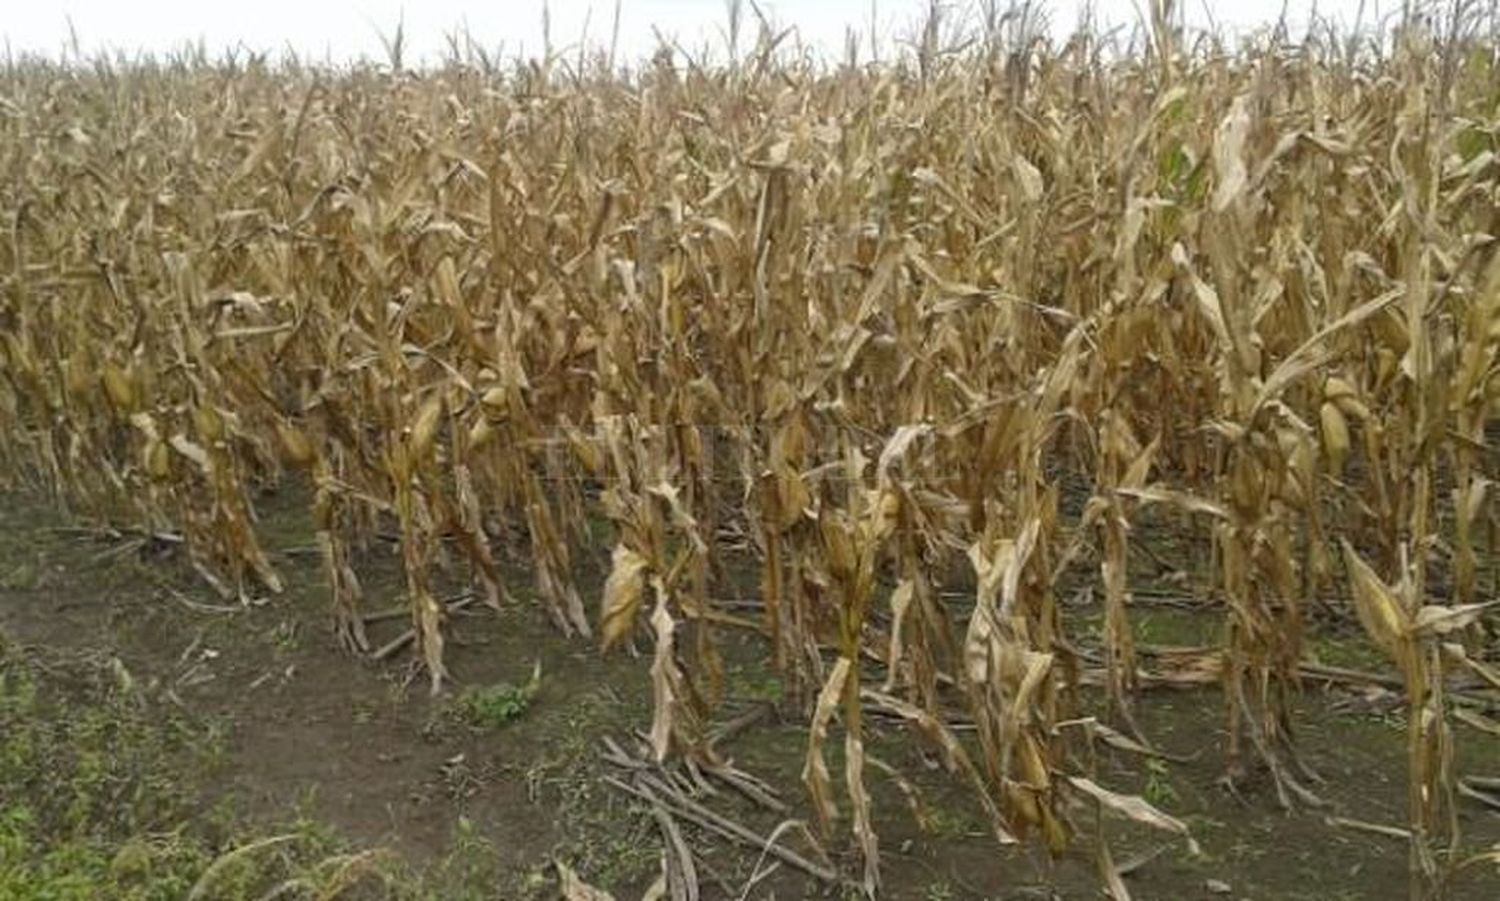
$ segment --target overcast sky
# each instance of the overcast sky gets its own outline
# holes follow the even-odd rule
[[[464,22],[476,41],[491,49],[503,45],[506,55],[539,53],[542,47],[543,0],[248,0],[0,0],[6,8],[0,19],[0,33],[13,50],[58,55],[69,40],[69,18],[83,49],[168,50],[202,39],[212,51],[240,43],[256,50],[276,50],[290,45],[303,55],[340,60],[383,56],[379,31],[390,33],[404,17],[409,60],[435,55],[444,47],[444,35]],[[726,0],[621,0],[620,52],[633,57],[649,51],[654,44],[652,25],[693,49],[709,41],[722,48]],[[855,26],[866,41],[870,28],[872,0],[760,0],[760,6],[781,25],[793,25],[806,43],[835,54],[841,52],[846,26]],[[615,0],[550,0],[551,35],[554,47],[575,46],[586,31],[590,44],[608,43]],[[1222,28],[1249,30],[1277,18],[1283,0],[1187,0],[1189,24],[1205,24],[1208,9]],[[875,15],[884,41],[909,33],[927,0],[875,0]],[[1098,19],[1118,25],[1138,21],[1134,0],[1094,0]],[[1055,27],[1066,30],[1075,23],[1084,0],[1052,0],[1048,4]],[[1317,9],[1324,15],[1353,25],[1360,0],[1318,0]],[[1305,22],[1308,0],[1286,0],[1292,22]],[[1367,21],[1376,7],[1395,8],[1401,0],[1368,0]],[[958,9],[974,4],[953,0],[945,5]]]

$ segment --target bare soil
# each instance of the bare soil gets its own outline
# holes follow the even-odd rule
[[[168,544],[83,528],[33,495],[0,496],[0,632],[25,645],[118,657],[132,676],[223,731],[223,759],[184,776],[201,795],[204,810],[225,802],[249,822],[303,814],[326,823],[355,845],[391,847],[417,868],[440,865],[465,837],[480,836],[494,846],[497,898],[557,897],[551,862],[561,860],[622,899],[638,897],[657,872],[661,841],[648,811],[603,783],[597,743],[607,735],[625,742],[650,723],[648,660],[561,637],[522,590],[517,605],[498,613],[477,606],[455,618],[448,655],[460,685],[434,699],[404,655],[376,664],[339,653],[327,626],[326,595],[299,505],[268,496],[261,503],[269,549],[289,586],[285,593],[244,608],[215,597]],[[1122,821],[1105,824],[1114,861],[1137,864],[1126,880],[1135,898],[1386,899],[1406,894],[1407,849],[1401,840],[1325,822],[1329,815],[1394,826],[1403,825],[1406,787],[1402,710],[1377,692],[1308,683],[1296,718],[1306,762],[1326,780],[1317,787],[1329,809],[1283,811],[1266,785],[1231,794],[1222,789],[1223,703],[1215,690],[1149,692],[1141,699],[1140,723],[1158,747],[1182,761],[1148,766],[1140,756],[1100,749],[1098,780],[1120,791],[1140,793],[1189,823],[1204,852],[1192,857],[1182,842]],[[1059,860],[996,847],[972,802],[899,727],[876,724],[869,743],[873,755],[907,776],[919,794],[926,828],[919,828],[906,794],[886,777],[873,775],[886,897],[899,899],[1100,898],[1092,832]],[[786,712],[762,720],[724,746],[736,765],[776,786],[796,819],[812,821],[800,783],[805,726]],[[724,720],[780,698],[758,636],[730,636]],[[740,898],[760,856],[689,828],[686,836],[703,863],[705,898]],[[540,688],[513,720],[486,728],[465,717],[457,701],[465,687],[524,684],[539,661]],[[1169,644],[1213,640],[1216,620],[1198,611],[1142,607],[1141,640]],[[402,603],[395,549],[376,543],[358,563],[372,610]],[[1500,776],[1500,740],[1457,725],[1459,772]],[[1312,643],[1331,662],[1377,666],[1379,660],[1346,625],[1327,624]],[[789,899],[840,895],[785,868],[755,882],[745,897]],[[1500,842],[1500,814],[1463,800],[1460,819],[1470,851]],[[1470,868],[1452,888],[1457,899],[1500,898],[1500,874],[1491,866]],[[723,814],[768,835],[781,819],[727,794],[712,801]],[[580,580],[596,597],[603,551],[583,551]],[[401,618],[371,626],[377,644],[406,628]],[[828,848],[852,873],[854,859],[840,836]],[[525,585],[524,561],[511,560],[515,586]],[[1093,610],[1071,612],[1086,635]],[[1093,816],[1080,809],[1074,819],[1087,828]]]

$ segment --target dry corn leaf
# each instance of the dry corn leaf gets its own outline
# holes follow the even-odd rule
[[[848,729],[845,738],[845,780],[853,815],[853,832],[861,851],[863,862],[863,886],[868,897],[876,898],[879,886],[879,844],[874,828],[871,800],[865,788],[863,775],[865,758],[864,745],[857,729]]]
[[[1118,488],[1118,493],[1144,502],[1167,504],[1189,512],[1207,514],[1226,521],[1229,517],[1229,512],[1223,505],[1210,499],[1158,486],[1149,486],[1144,488]]]
[[[653,577],[652,584],[657,600],[651,619],[655,635],[655,650],[650,672],[653,686],[653,714],[649,737],[655,759],[659,762],[664,761],[670,752],[679,698],[681,678],[677,668],[674,639],[675,623],[667,608],[666,592],[659,579]]]
[[[915,582],[910,579],[902,579],[892,593],[890,600],[892,624],[886,659],[887,674],[883,690],[889,692],[894,685],[900,671],[904,646],[904,632],[908,613],[915,594]]]
[[[199,444],[189,439],[183,434],[173,435],[169,440],[170,446],[184,457],[196,465],[205,476],[211,476],[213,472],[213,465],[207,451]]]
[[[1235,98],[1229,111],[1220,123],[1215,135],[1213,150],[1214,163],[1218,181],[1213,198],[1212,207],[1216,212],[1222,212],[1244,194],[1249,179],[1244,160],[1244,150],[1251,123],[1247,97],[1240,96]]]
[[[559,889],[564,901],[614,901],[614,896],[583,881],[573,869],[561,861],[556,861],[555,865],[559,879]]]
[[[1164,813],[1139,796],[1120,794],[1101,787],[1086,777],[1067,776],[1066,783],[1111,810],[1139,823],[1183,836],[1187,842],[1190,853],[1197,855],[1200,851],[1186,824],[1180,820]]]
[[[973,790],[973,795],[987,814],[996,840],[1003,845],[1017,844],[1018,840],[1010,831],[981,774],[963,745],[948,726],[930,713],[912,704],[885,693],[865,689],[860,692],[863,699],[916,725],[943,753],[950,766],[962,772]]]
[[[620,543],[614,549],[611,570],[604,585],[599,626],[601,646],[605,651],[629,635],[642,602],[649,562],[638,553]]]
[[[1468,668],[1482,679],[1493,689],[1500,690],[1500,671],[1486,663],[1470,656],[1462,644],[1455,642],[1444,642],[1441,647],[1446,657]]]
[[[823,750],[830,722],[839,708],[851,668],[851,660],[841,656],[835,663],[819,693],[809,728],[809,736],[802,776],[811,796],[814,812],[825,835],[830,831],[832,823],[839,815],[832,796],[832,785]]]
[[[1492,602],[1468,604],[1452,606],[1428,605],[1421,608],[1417,613],[1411,624],[1412,633],[1419,635],[1444,635],[1466,628],[1476,623],[1483,612],[1493,608],[1500,602]]]

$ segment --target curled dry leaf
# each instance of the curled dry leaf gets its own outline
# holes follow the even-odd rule
[[[1453,606],[1428,605],[1421,608],[1417,613],[1411,625],[1412,633],[1420,635],[1444,635],[1467,628],[1479,621],[1480,616],[1487,610],[1494,608],[1500,602],[1493,601],[1484,603],[1477,603]]]
[[[675,623],[667,608],[666,592],[658,579],[652,581],[657,600],[651,621],[655,634],[655,651],[651,668],[653,692],[653,716],[649,736],[654,755],[658,762],[665,760],[670,750],[679,700],[682,696],[680,675],[675,657],[674,642]]]
[[[614,550],[611,570],[604,585],[599,627],[601,646],[605,651],[629,635],[643,597],[649,563],[642,555],[620,543]]]
[[[1244,160],[1244,149],[1251,123],[1247,97],[1241,96],[1234,99],[1229,111],[1221,122],[1216,133],[1213,150],[1215,167],[1218,181],[1213,198],[1213,209],[1221,213],[1243,195],[1247,184],[1248,176]]]
[[[886,660],[887,674],[883,690],[889,692],[894,685],[900,670],[904,645],[903,639],[907,618],[915,593],[915,582],[910,579],[904,579],[899,582],[890,599],[892,625]]]
[[[875,898],[879,884],[879,843],[874,829],[871,800],[866,789],[863,776],[865,757],[863,740],[857,729],[849,729],[845,737],[845,767],[846,785],[853,814],[853,831],[863,859],[863,886],[868,897]]]

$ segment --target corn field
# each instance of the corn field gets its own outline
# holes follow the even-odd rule
[[[863,890],[878,892],[880,845],[863,738],[870,716],[903,721],[971,791],[997,842],[1061,850],[1093,836],[1084,810],[1104,809],[1191,838],[1171,813],[1101,785],[1087,764],[1093,743],[1150,747],[1133,713],[1145,686],[1173,678],[1222,690],[1228,785],[1259,784],[1291,809],[1319,807],[1318,779],[1299,758],[1293,707],[1315,609],[1356,617],[1406,689],[1411,897],[1438,897],[1465,857],[1457,827],[1450,684],[1459,677],[1500,692],[1494,601],[1496,415],[1500,413],[1500,63],[1488,20],[1464,12],[1367,36],[1262,37],[1235,47],[1169,27],[1160,5],[1137,47],[1084,32],[1061,44],[1001,26],[949,47],[933,26],[908,54],[877,64],[827,64],[798,53],[769,28],[731,65],[706,65],[667,51],[629,71],[598,55],[501,65],[471,48],[425,71],[370,65],[338,69],[261,58],[7,62],[0,80],[0,480],[58,497],[78,519],[175,537],[200,575],[229,599],[282,590],[258,531],[256,504],[272,488],[304,497],[325,576],[332,646],[369,655],[358,561],[380,534],[397,535],[415,656],[435,693],[449,680],[438,575],[457,573],[492,607],[535,603],[563,634],[609,649],[649,647],[655,757],[712,757],[704,730],[724,691],[723,636],[756,633],[808,731],[802,779],[823,834],[857,847]],[[1189,587],[1222,617],[1221,645],[1166,675],[1133,644],[1133,584],[1163,527],[1203,549]],[[601,591],[579,586],[576,557],[607,533],[611,568]],[[1072,635],[1062,611],[1081,592],[1104,611],[1098,640]],[[507,544],[530,564],[503,566]]]

